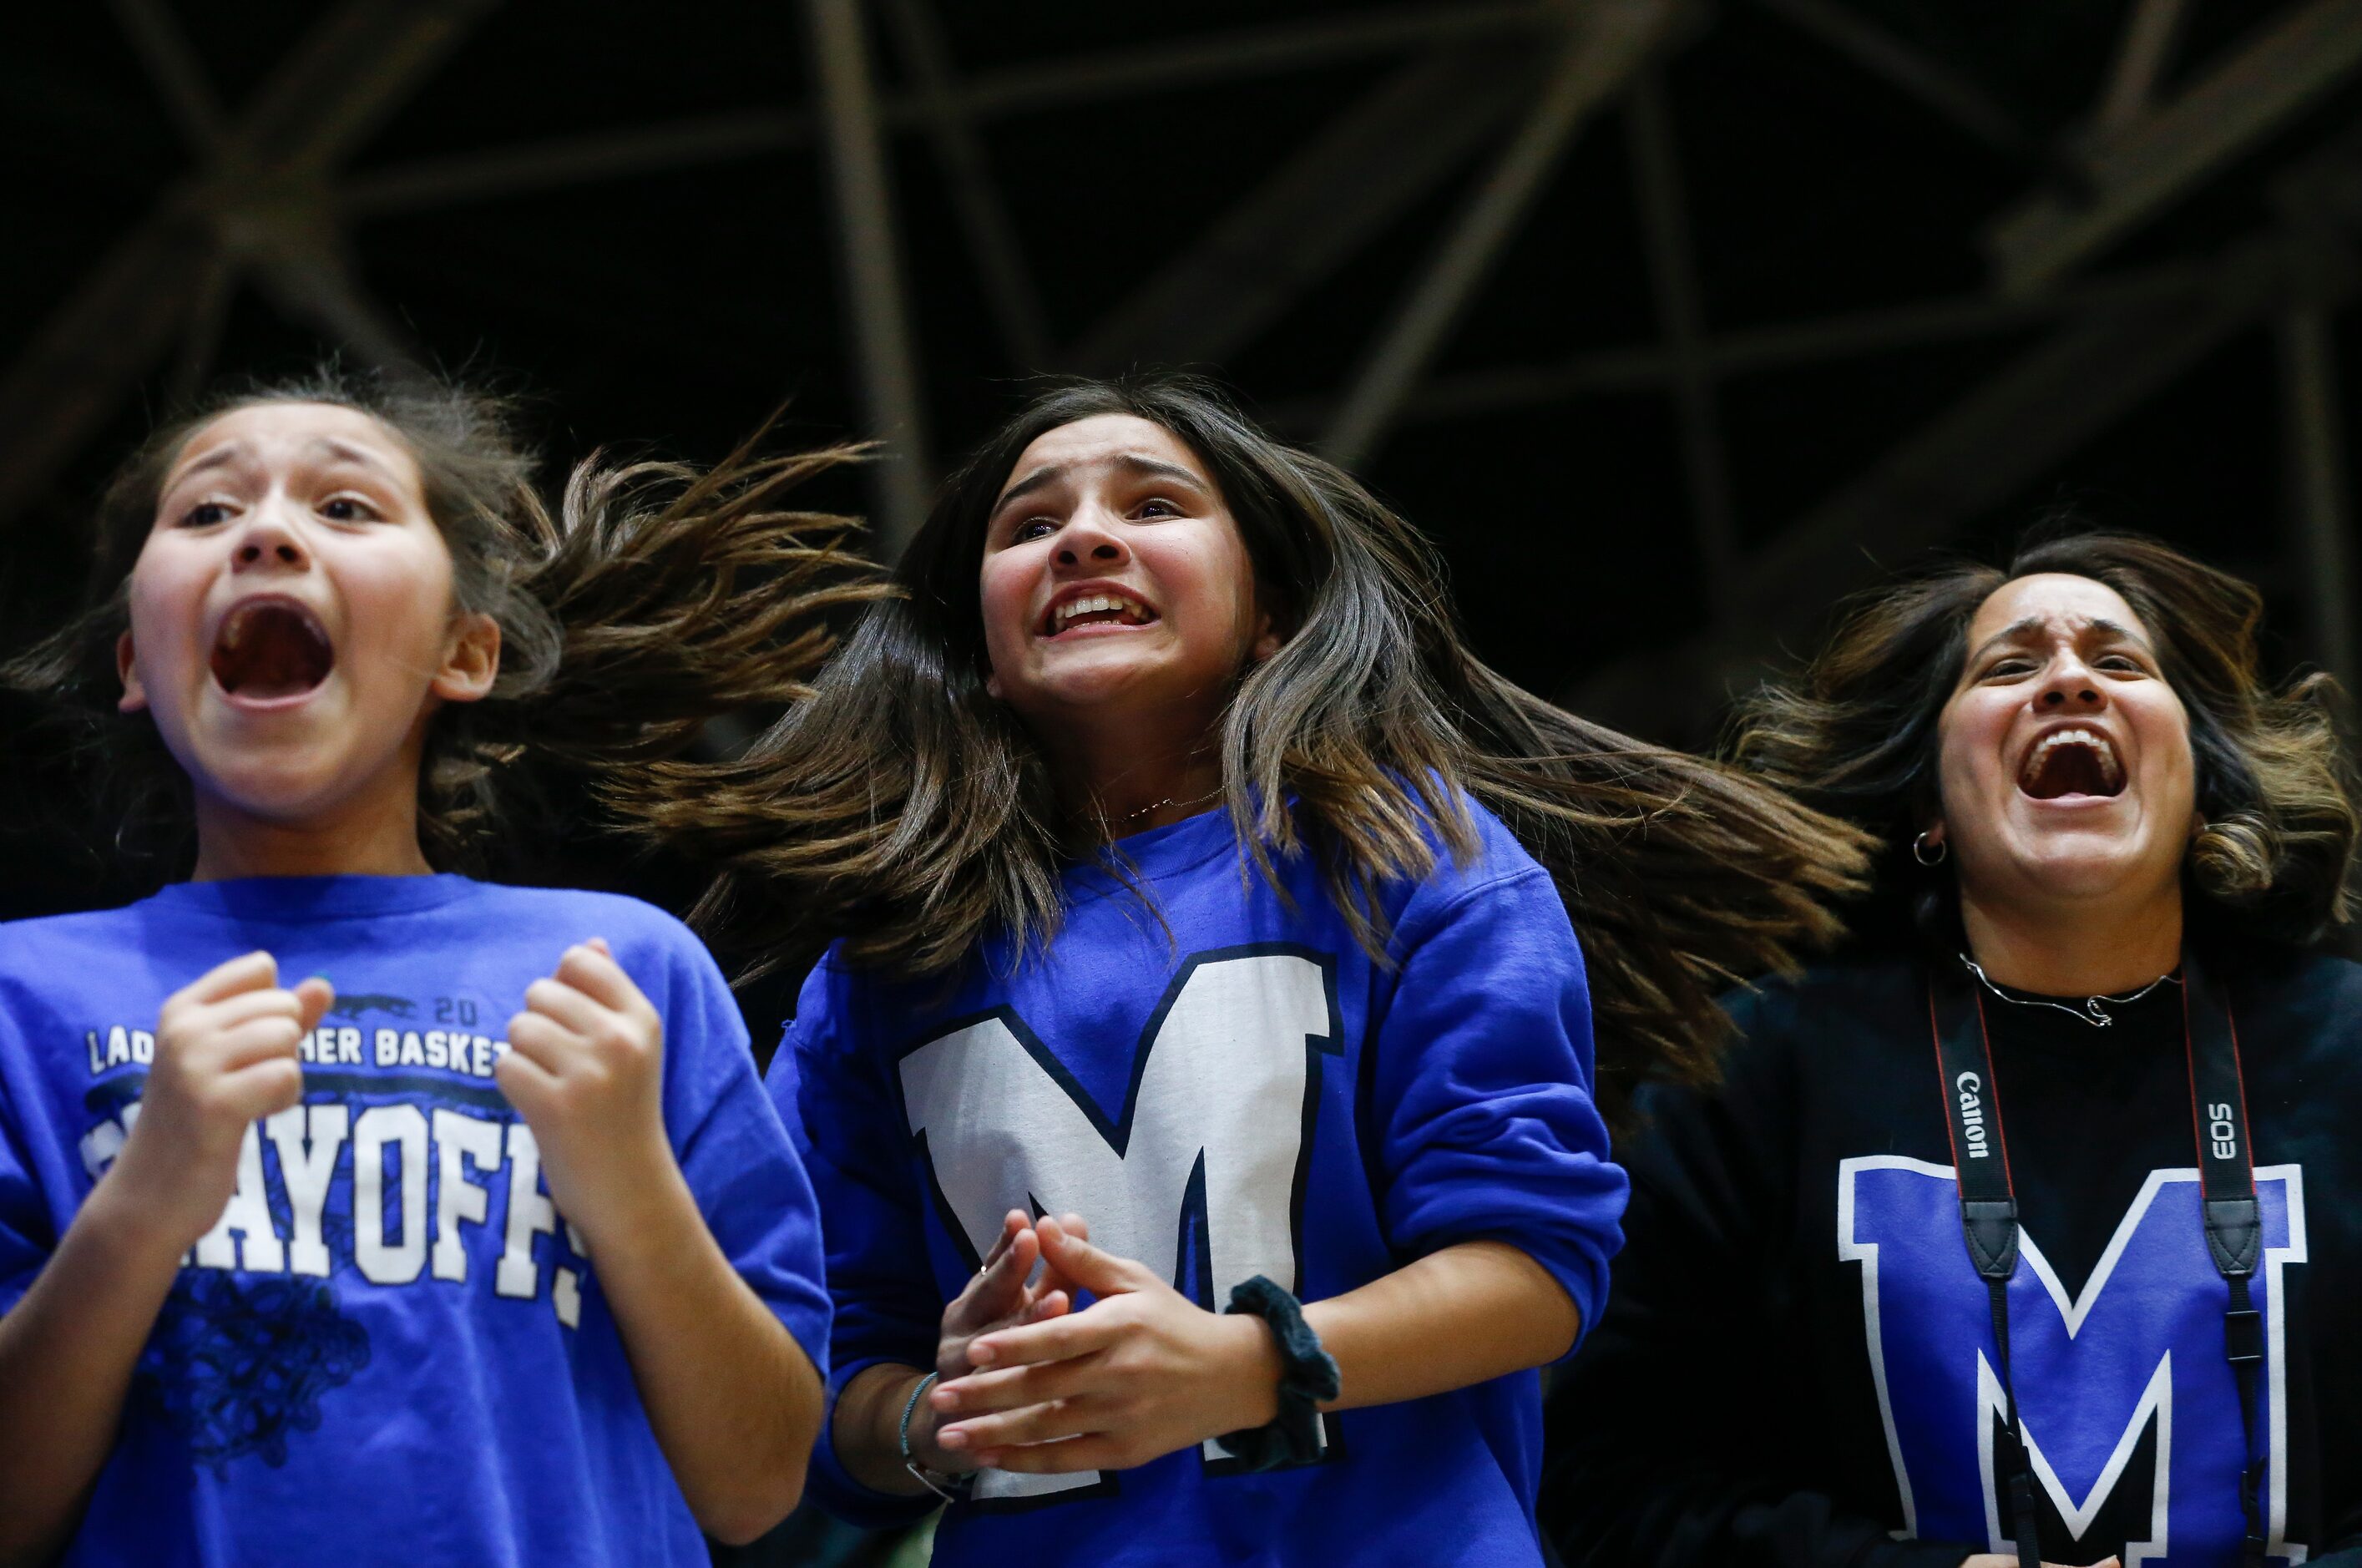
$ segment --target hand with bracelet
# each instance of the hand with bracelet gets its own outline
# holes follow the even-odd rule
[[[941,1381],[922,1400],[934,1411],[933,1442],[974,1465],[1025,1474],[1130,1468],[1215,1437],[1244,1437],[1270,1426],[1280,1410],[1283,1377],[1301,1390],[1308,1343],[1285,1353],[1271,1321],[1254,1312],[1210,1313],[1139,1264],[1092,1246],[1071,1216],[1034,1223],[1043,1258],[1058,1275],[1098,1297],[1082,1311],[976,1334],[965,1347],[967,1375]],[[1578,1320],[1564,1288],[1528,1255],[1500,1242],[1476,1241],[1446,1246],[1357,1290],[1303,1308],[1302,1320],[1342,1378],[1319,1408],[1340,1409],[1418,1397],[1542,1364],[1573,1343]]]
[[[981,1267],[943,1313],[934,1371],[889,1363],[869,1367],[849,1382],[839,1397],[833,1425],[837,1451],[857,1478],[875,1490],[898,1495],[952,1494],[959,1478],[981,1466],[972,1453],[945,1450],[936,1442],[937,1408],[922,1397],[940,1379],[956,1378],[969,1369],[969,1345],[983,1333],[1043,1321],[1069,1311],[1073,1288],[1054,1267],[1031,1279],[1043,1253],[1032,1223],[1021,1209],[1005,1215],[1002,1231]],[[1083,1220],[1069,1216],[1079,1234],[1088,1234]]]

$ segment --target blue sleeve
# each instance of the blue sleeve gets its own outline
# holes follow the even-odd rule
[[[1605,1298],[1609,1261],[1618,1248],[1628,1183],[1610,1156],[1606,1130],[1592,1099],[1593,1056],[1590,1002],[1580,948],[1549,876],[1531,868],[1472,888],[1430,880],[1407,905],[1394,944],[1400,966],[1395,995],[1377,1032],[1373,1109],[1380,1146],[1382,1224],[1397,1253],[1418,1257],[1457,1242],[1487,1238],[1515,1245],[1542,1265],[1569,1293],[1587,1333]]]
[[[826,1375],[831,1309],[824,1280],[818,1205],[795,1147],[756,1074],[746,1030],[728,986],[707,951],[684,929],[676,927],[663,1010],[668,1057],[667,1122],[682,1172],[707,1225],[733,1267],[781,1321],[823,1379]]]
[[[4,1009],[0,1009],[0,1316],[12,1309],[30,1288],[58,1241],[28,1142],[17,1099],[26,1056],[17,1026]]]
[[[850,982],[833,962],[824,959],[808,978],[767,1079],[771,1096],[796,1135],[821,1204],[827,1246],[827,1280],[834,1309],[826,1418],[810,1475],[812,1495],[832,1513],[863,1528],[885,1528],[914,1522],[933,1509],[935,1499],[879,1494],[857,1482],[844,1465],[833,1445],[835,1401],[846,1382],[881,1361],[924,1368],[933,1365],[944,1301],[929,1265],[922,1199],[897,1096],[885,1079],[874,1042],[864,1040],[852,1004]]]

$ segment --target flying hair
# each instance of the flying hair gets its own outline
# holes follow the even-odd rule
[[[1728,1029],[1714,997],[1840,930],[1822,900],[1854,890],[1868,865],[1864,835],[1725,767],[1637,741],[1570,714],[1514,685],[1474,657],[1455,624],[1440,560],[1415,530],[1340,468],[1264,436],[1205,380],[1164,374],[1063,382],[1034,398],[951,478],[898,568],[901,597],[872,605],[804,700],[734,762],[667,761],[641,774],[624,805],[641,831],[718,869],[695,919],[763,966],[803,961],[839,936],[851,961],[907,977],[950,974],[996,933],[1031,952],[1059,928],[1061,867],[1112,835],[1062,811],[1040,747],[1010,710],[988,695],[977,573],[992,504],[1025,447],[1044,432],[1095,414],[1133,414],[1170,431],[1203,461],[1231,509],[1285,643],[1239,679],[1221,721],[1225,801],[1259,874],[1298,854],[1316,856],[1330,896],[1367,952],[1385,961],[1380,885],[1432,868],[1431,834],[1464,863],[1478,848],[1467,801],[1482,801],[1551,873],[1590,957],[1601,1099],[1613,1110],[1644,1074],[1708,1078]]]
[[[714,469],[596,454],[575,468],[554,507],[543,497],[510,400],[448,382],[377,380],[323,367],[305,376],[228,391],[158,429],[120,468],[96,508],[94,562],[80,611],[58,631],[0,668],[0,683],[43,700],[90,777],[92,801],[118,846],[184,867],[192,838],[189,784],[145,713],[118,714],[116,643],[128,624],[127,585],[172,465],[194,434],[227,412],[272,403],[326,403],[364,413],[401,440],[417,460],[426,508],[452,554],[456,610],[488,613],[502,631],[501,670],[488,698],[443,706],[430,724],[419,787],[421,847],[438,867],[477,866],[503,824],[503,805],[523,788],[525,759],[545,757],[579,770],[601,796],[650,758],[680,751],[710,716],[798,698],[830,644],[827,612],[887,591],[852,547],[855,520],[790,507],[789,494],[813,475],[862,456],[851,446],[784,455],[766,451],[767,426]]]

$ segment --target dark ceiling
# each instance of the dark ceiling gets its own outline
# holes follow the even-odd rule
[[[2362,117],[2362,5],[2335,0],[2057,0],[2007,6],[1927,0],[1588,0],[1560,6],[1216,0],[1179,6],[872,0],[867,11],[926,442],[935,469],[984,432],[1037,370],[1171,361],[1214,368],[1290,434],[1330,442],[1407,308],[1455,257],[1471,284],[1348,452],[1445,550],[1477,645],[1516,679],[1647,734],[1703,740],[1728,688],[1809,634],[1835,597],[1940,545],[2001,539],[2060,500],[2186,543],[2268,585],[2284,659],[2327,659],[2334,626],[2289,477],[2295,344],[2351,381],[2357,344],[2334,314],[2350,286],[2348,125]],[[665,6],[613,0],[250,0],[238,4],[13,6],[0,28],[0,140],[9,216],[0,331],[0,601],[14,636],[56,615],[80,570],[81,517],[104,473],[177,392],[218,376],[297,368],[341,342],[348,358],[401,355],[530,393],[553,465],[616,441],[713,457],[784,399],[800,436],[867,427],[807,19],[829,2]],[[2046,202],[2078,244],[2014,280],[1995,225]],[[75,881],[20,834],[19,906],[54,904]],[[1531,198],[1495,206],[1502,244],[1474,245],[1469,216],[1524,171]],[[2140,27],[2173,23],[2153,72],[2125,62]],[[222,138],[248,155],[191,181]],[[1554,146],[1540,108],[1570,103]]]

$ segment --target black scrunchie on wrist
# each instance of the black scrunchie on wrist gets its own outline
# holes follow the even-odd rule
[[[1341,1386],[1337,1363],[1323,1350],[1316,1332],[1305,1322],[1297,1297],[1265,1276],[1257,1275],[1234,1287],[1225,1313],[1246,1313],[1261,1317],[1271,1330],[1283,1359],[1276,1417],[1264,1426],[1222,1434],[1216,1440],[1222,1449],[1257,1471],[1317,1461],[1322,1449],[1319,1401],[1336,1398]]]

